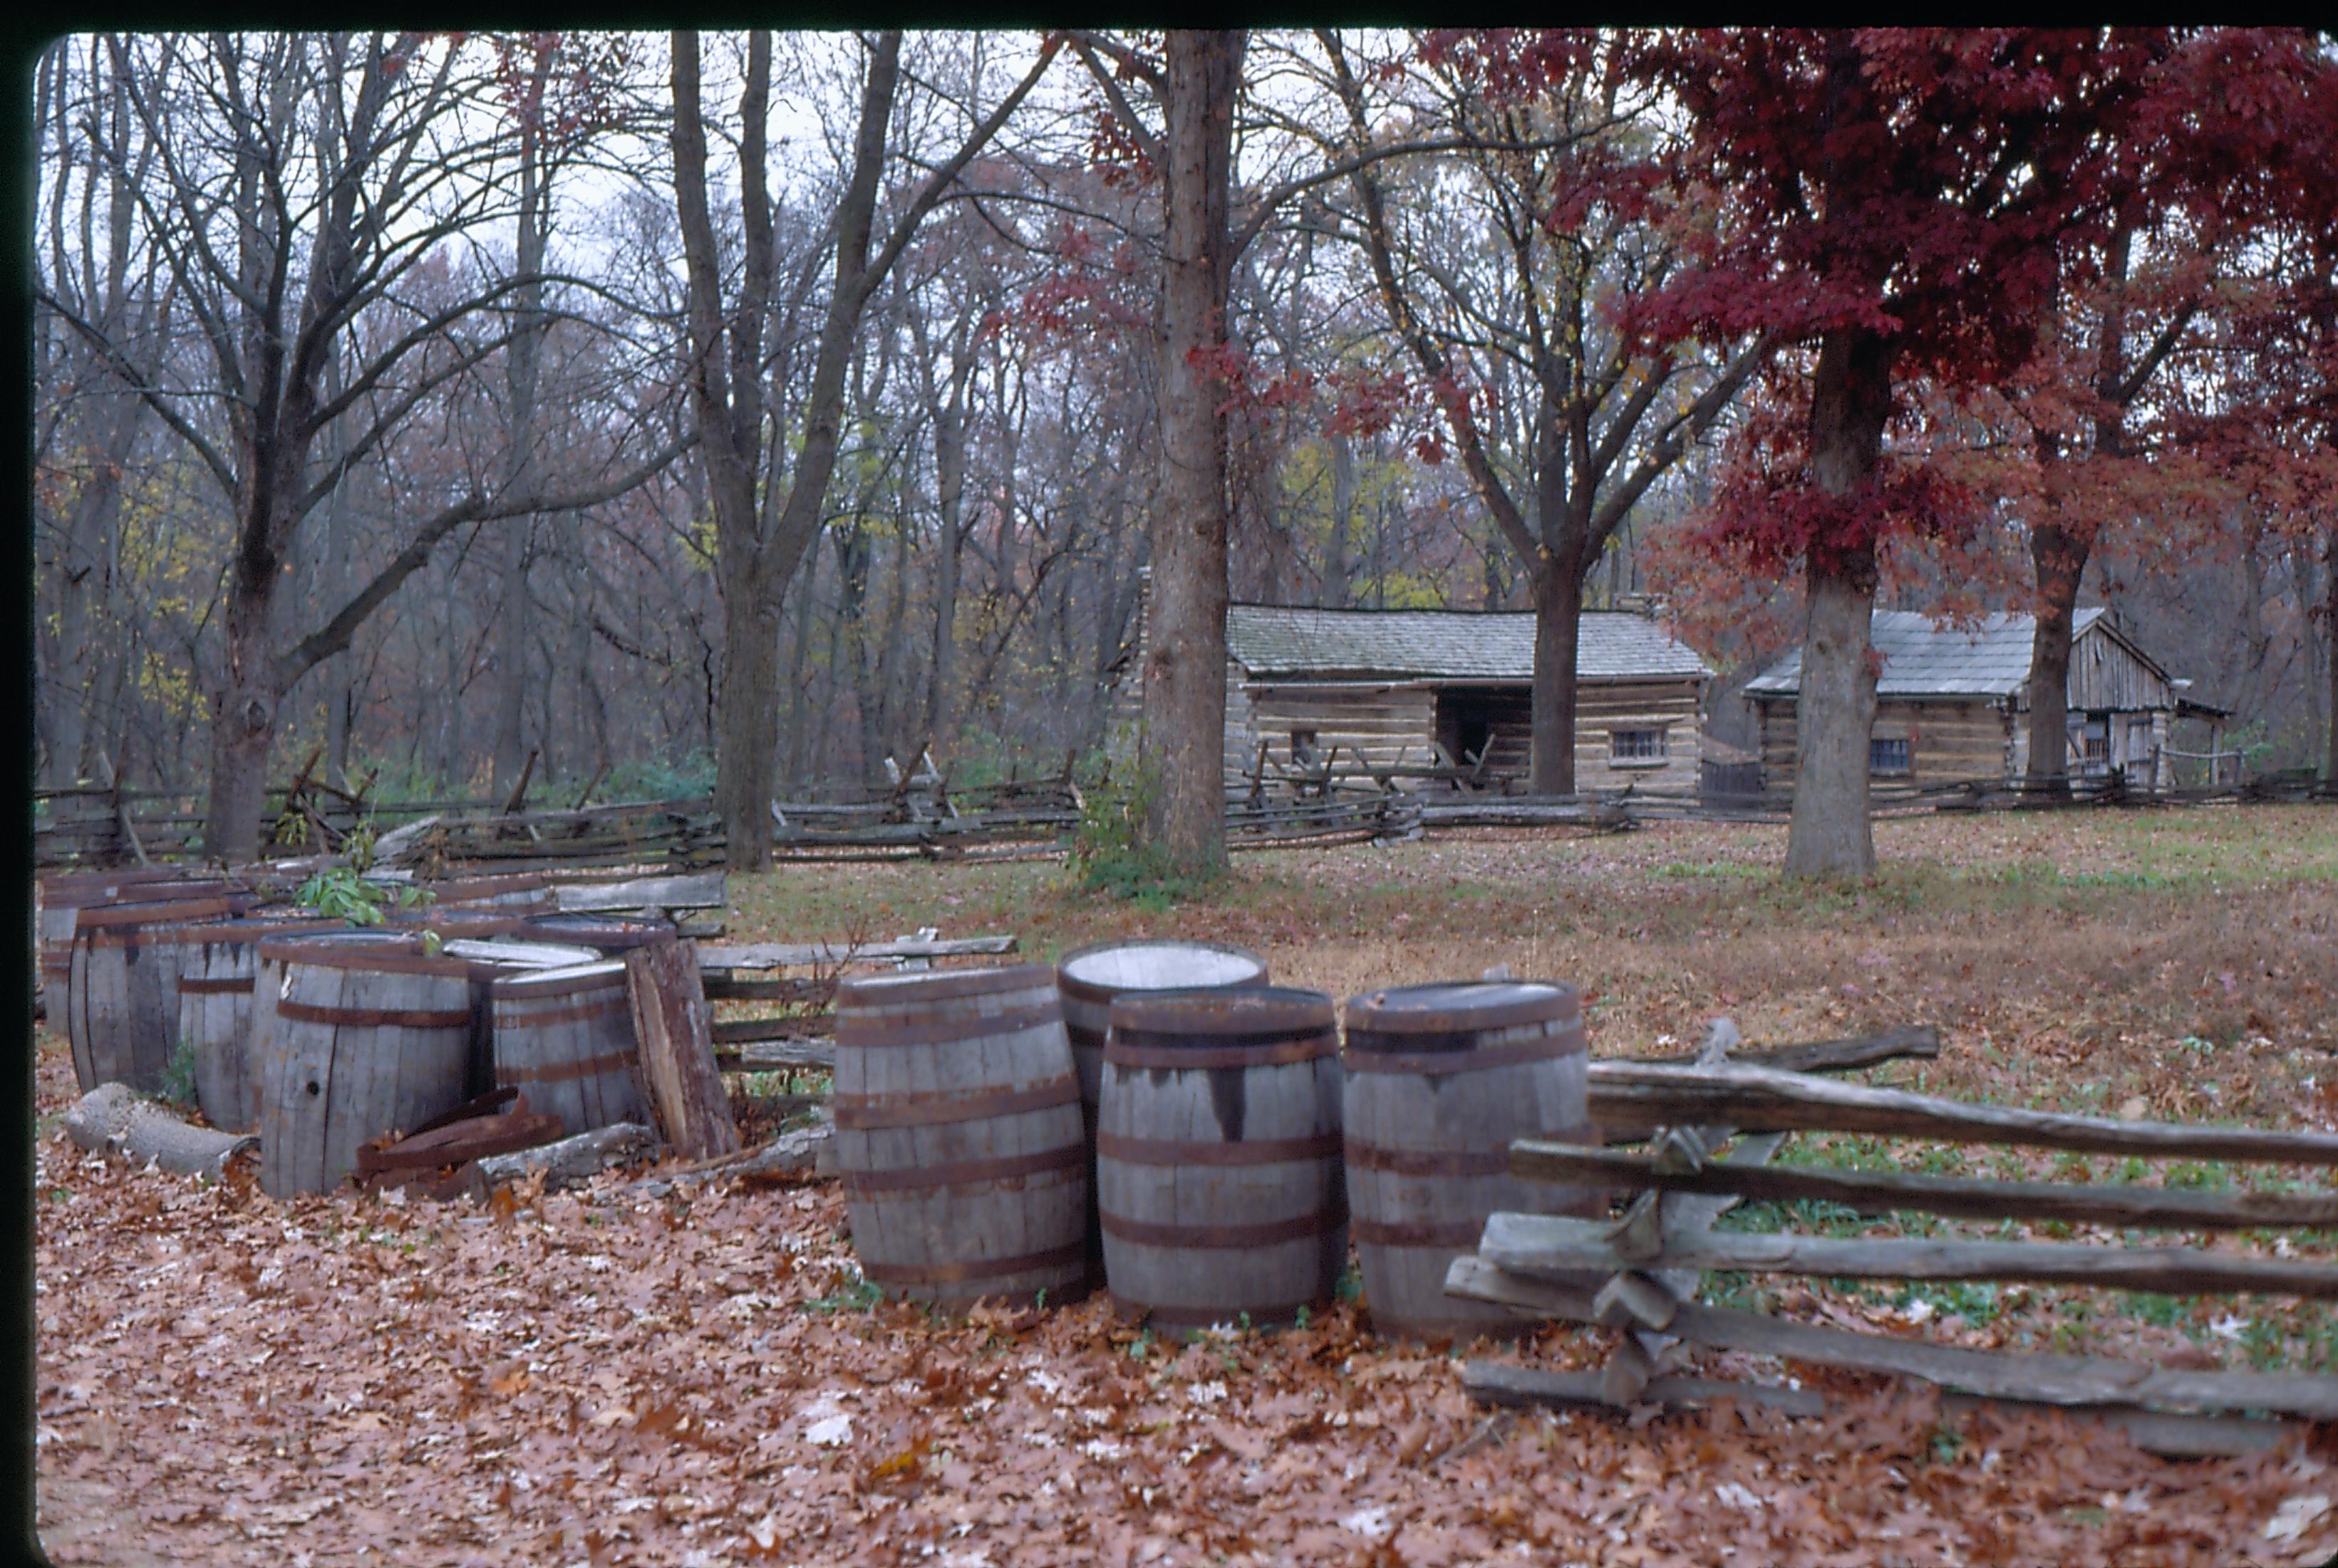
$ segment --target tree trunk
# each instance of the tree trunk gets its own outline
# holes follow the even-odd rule
[[[742,583],[723,594],[724,650],[719,701],[721,748],[715,805],[724,828],[727,865],[737,869],[761,869],[769,860],[771,834],[770,802],[773,797],[779,735],[778,718],[779,607],[777,595],[759,593]]]
[[[1808,614],[1797,712],[1797,775],[1785,868],[1790,876],[1835,879],[1862,878],[1872,873],[1875,862],[1869,804],[1870,745],[1875,706],[1876,673],[1872,666],[1871,634],[1877,573],[1871,531],[1852,528],[1848,537],[1814,544],[1806,554]],[[1838,328],[1824,335],[1814,377],[1810,431],[1812,471],[1819,489],[1831,498],[1855,498],[1869,488],[1878,460],[1890,404],[1891,348],[1880,336],[1862,328]]]
[[[2029,754],[2025,778],[2033,784],[2064,794],[2068,789],[2068,681],[2076,603],[2090,549],[2084,534],[2048,522],[2031,530],[2031,546],[2038,598],[2029,690]]]
[[[2324,555],[2324,609],[2323,629],[2327,656],[2324,671],[2327,681],[2327,705],[2328,729],[2323,776],[2324,789],[2338,791],[2338,523],[2332,524],[2327,531]]]
[[[1330,536],[1321,578],[1321,603],[1327,608],[1346,608],[1350,603],[1350,566],[1351,539],[1357,491],[1356,460],[1352,438],[1337,435],[1329,439],[1331,486]]]
[[[1228,595],[1224,383],[1216,362],[1224,347],[1233,111],[1246,35],[1239,31],[1171,31],[1165,40],[1164,259],[1160,374],[1161,483],[1152,544],[1154,574],[1145,663],[1143,755],[1157,781],[1154,824],[1157,840],[1181,872],[1206,875],[1223,867],[1225,618]]]
[[[276,576],[272,572],[255,583],[238,573],[231,583],[225,619],[225,668],[214,710],[211,750],[211,789],[206,818],[208,855],[233,866],[258,859],[269,764],[282,692],[277,689],[271,632]]]
[[[956,660],[955,626],[963,549],[962,514],[967,457],[964,426],[966,377],[954,376],[949,399],[934,407],[938,523],[935,567],[935,630],[926,706],[926,728],[946,758],[949,753],[953,727],[950,706]]]
[[[1531,707],[1531,787],[1536,795],[1563,795],[1575,793],[1575,736],[1577,699],[1577,660],[1583,596],[1581,573],[1569,563],[1546,563],[1532,576],[1536,614]]]

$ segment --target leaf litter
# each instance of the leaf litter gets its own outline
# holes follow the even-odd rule
[[[1460,1393],[1458,1356],[1378,1339],[1345,1302],[1295,1330],[1180,1348],[1125,1327],[1103,1303],[953,1315],[867,1300],[835,1184],[712,1183],[682,1202],[630,1196],[613,1174],[575,1193],[511,1191],[486,1208],[343,1197],[270,1200],[241,1165],[213,1182],[86,1158],[55,1134],[36,1143],[37,1445],[43,1541],[57,1563],[2317,1563],[2338,1551],[2333,1434],[2243,1457],[2173,1462],[2141,1453],[2119,1432],[2045,1413],[1948,1412],[1922,1386],[1709,1355],[1696,1370],[1822,1389],[1830,1413],[1803,1419],[1731,1404],[1654,1417],[1525,1412],[1497,1425]],[[1919,900],[1833,912],[1704,904],[1701,867],[1735,864],[1710,829],[1685,825],[1615,840],[1411,846],[1391,867],[1376,852],[1262,856],[1245,903],[1187,912],[1175,928],[1261,946],[1282,977],[1345,990],[1388,965],[1557,971],[1585,982],[1598,1048],[1694,1033],[1719,998],[1762,1040],[1939,1016],[1957,1047],[1926,1070],[1935,1089],[2019,1099],[2048,1085],[2127,1075],[2157,1115],[2202,1078],[2167,1043],[2196,1015],[2232,1015],[2212,1054],[2230,1114],[2284,1122],[2317,1104],[2281,1069],[2329,1047],[2333,971],[2327,886],[2311,877],[2182,890],[2143,920],[2059,904],[1928,915]],[[1897,849],[1986,877],[1995,853],[2072,870],[2148,868],[2166,828],[2014,825],[1887,825]],[[1392,879],[1413,897],[1477,884],[1560,912],[1543,926],[1470,916],[1476,936],[1427,936],[1377,948],[1341,925]],[[1607,1333],[1554,1326],[1494,1357],[1556,1369],[1597,1366]],[[1986,1345],[2080,1297],[2008,1290],[1989,1327],[1924,1322],[1928,1336]],[[1903,1329],[1933,1315],[1813,1289],[1804,1306],[1860,1327]],[[63,1042],[43,1035],[36,1063],[44,1116],[73,1098]],[[1758,832],[1731,839],[1760,859],[1777,847]],[[2087,990],[2060,984],[2093,965],[2110,982]]]

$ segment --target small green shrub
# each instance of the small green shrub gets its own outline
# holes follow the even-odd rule
[[[385,896],[381,888],[362,879],[357,871],[345,866],[322,869],[295,890],[295,902],[327,916],[343,918],[356,926],[374,926],[383,924],[382,906]]]
[[[1077,772],[1082,806],[1069,858],[1070,872],[1077,886],[1161,908],[1205,891],[1207,880],[1182,874],[1171,854],[1152,837],[1151,821],[1160,793],[1158,774],[1147,765],[1135,761],[1115,765],[1094,752]]]
[[[192,1042],[182,1038],[173,1044],[163,1070],[162,1080],[162,1093],[166,1100],[179,1106],[192,1108],[197,1103],[196,1048]]]

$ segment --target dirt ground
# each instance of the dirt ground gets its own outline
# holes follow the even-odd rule
[[[473,1207],[341,1197],[272,1202],[241,1171],[211,1184],[85,1158],[53,1129],[73,1090],[63,1041],[38,1035],[39,1514],[58,1563],[2307,1563],[2338,1550],[2338,1432],[2246,1458],[2170,1462],[2064,1416],[1947,1416],[1924,1388],[1721,1355],[1698,1369],[1827,1390],[1833,1414],[1796,1419],[1730,1406],[1651,1419],[1484,1412],[1459,1393],[1459,1355],[1377,1341],[1353,1303],[1293,1330],[1178,1348],[1116,1325],[1102,1302],[953,1318],[869,1299],[833,1182],[729,1183],[670,1200],[595,1188]],[[1717,1013],[1762,1044],[1936,1022],[1949,1043],[1939,1062],[1889,1066],[1872,1080],[2038,1107],[2332,1128],[2338,1095],[2338,810],[2266,808],[1909,819],[1879,825],[1885,871],[1863,890],[1812,893],[1778,879],[1783,829],[1668,823],[1616,838],[1497,835],[1248,856],[1207,899],[1174,906],[1076,892],[1053,866],[792,867],[734,882],[734,939],[1017,932],[1028,956],[1139,932],[1234,940],[1265,954],[1278,980],[1333,991],[1474,975],[1496,962],[1584,987],[1596,1053],[1685,1047]],[[1786,1289],[1794,1311],[1956,1343],[2148,1355],[2177,1366],[2338,1371],[2338,1334],[2327,1308],[2248,1298],[2198,1301],[2073,1290],[1903,1288]],[[2141,1178],[2204,1186],[2326,1188],[2327,1173],[2191,1165]],[[1554,1328],[1502,1355],[1540,1367],[1596,1365],[1606,1331]],[[1892,1157],[1866,1141],[1798,1137],[1783,1158],[1857,1164]],[[2137,1179],[2112,1161],[2068,1157],[2026,1166],[2064,1179]],[[1774,1306],[1779,1281],[1715,1277],[1709,1292]],[[2009,1170],[1999,1152],[1940,1151],[1927,1169]],[[2338,1256],[2338,1236],[2280,1238],[2300,1256]]]

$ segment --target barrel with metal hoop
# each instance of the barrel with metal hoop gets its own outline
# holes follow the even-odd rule
[[[178,981],[176,1038],[193,1049],[197,1102],[205,1117],[219,1130],[240,1133],[252,1131],[257,1123],[257,1081],[249,1050],[259,946],[263,938],[319,934],[345,929],[343,922],[280,909],[254,909],[240,918],[187,930]]]
[[[1577,991],[1564,983],[1468,982],[1392,988],[1351,998],[1344,1004],[1346,1161],[1355,1241],[1372,1324],[1381,1333],[1433,1340],[1516,1334],[1521,1321],[1497,1307],[1446,1297],[1442,1286],[1451,1259],[1478,1247],[1487,1217],[1496,1210],[1591,1213],[1604,1207],[1604,1194],[1524,1181],[1509,1173],[1508,1147],[1514,1139],[1537,1136],[1579,1142],[1591,1135],[1586,1114],[1586,1042]]]
[[[67,1024],[77,1080],[84,1093],[108,1081],[149,1092],[162,1091],[177,1026],[177,983],[189,945],[186,931],[225,919],[250,901],[246,895],[221,896],[123,904],[78,909],[68,977]]]
[[[219,878],[192,877],[186,866],[169,866],[56,873],[38,878],[39,913],[37,923],[44,1004],[47,1024],[60,1034],[67,1033],[72,949],[79,910],[120,903],[176,901],[217,896],[231,889],[233,884]]]
[[[1094,1149],[1098,1102],[1111,1008],[1116,997],[1134,993],[1267,985],[1267,965],[1258,955],[1238,947],[1198,942],[1163,940],[1135,940],[1089,946],[1065,956],[1056,966],[1066,1030],[1080,1082],[1083,1112],[1090,1147],[1090,1187],[1087,1242],[1092,1280],[1104,1279]]]
[[[834,1147],[863,1274],[892,1296],[962,1306],[982,1298],[1065,1299],[1084,1288],[1086,1164],[1078,1094],[1054,971],[1041,965],[847,979],[837,992]]]
[[[330,1191],[355,1169],[358,1146],[388,1132],[410,1130],[466,1101],[473,1051],[474,1017],[470,965],[460,957],[426,953],[419,939],[408,934],[375,931],[264,939],[260,953],[282,975],[260,1044],[261,1188],[273,1197]]]
[[[1099,1200],[1107,1283],[1115,1301],[1166,1328],[1189,1329],[1220,1324],[1282,1325],[1330,1305],[1348,1254],[1348,1216],[1341,1166],[1341,1087],[1332,998],[1312,990],[1258,987],[1125,994],[1112,1004],[1097,1129]]]
[[[628,997],[626,965],[619,959],[504,974],[492,981],[492,1056],[496,1087],[513,1086],[524,1093],[535,1111],[558,1116],[564,1137],[621,1122],[645,1121],[636,1074],[637,1044]]]
[[[513,935],[490,938],[459,937],[443,942],[441,950],[446,956],[461,959],[468,965],[473,1011],[472,1051],[467,1079],[467,1096],[476,1097],[491,1093],[496,1086],[495,985],[505,978],[536,974],[546,970],[594,964],[601,956],[595,950],[582,946],[530,941]]]

